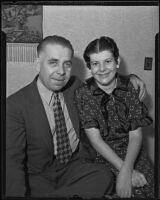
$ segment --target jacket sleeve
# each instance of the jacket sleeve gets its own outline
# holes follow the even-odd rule
[[[25,127],[24,118],[22,112],[21,106],[15,101],[14,102],[11,98],[7,99],[6,110],[6,196],[10,196],[23,197],[25,196],[26,189],[25,184],[25,179],[24,164],[25,154],[26,140]]]

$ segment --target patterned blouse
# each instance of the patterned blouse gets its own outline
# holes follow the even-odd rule
[[[81,124],[84,129],[93,128],[100,128],[102,136],[106,136],[110,138],[117,133],[117,137],[121,137],[130,131],[137,129],[137,128],[149,125],[152,123],[152,119],[148,115],[148,110],[144,103],[140,101],[138,97],[138,92],[134,88],[132,84],[129,80],[128,76],[122,76],[117,73],[117,87],[113,90],[111,94],[108,94],[98,87],[93,77],[89,78],[83,86],[77,90],[75,96],[76,96],[75,101],[78,108]]]

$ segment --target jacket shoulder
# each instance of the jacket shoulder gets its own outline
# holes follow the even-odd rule
[[[67,84],[63,89],[64,90],[68,90],[68,89],[72,91],[72,92],[76,90],[78,88],[83,84],[83,81],[81,80],[76,76],[71,76],[71,77]]]
[[[29,98],[30,94],[31,88],[33,88],[34,82],[31,82],[31,83],[20,89],[14,93],[8,96],[7,99],[7,103],[13,102],[11,103],[16,102],[18,104],[22,104],[22,102],[27,102],[25,101]]]
[[[88,86],[87,85],[86,81],[84,82],[83,82],[79,85],[80,86],[76,88],[75,93],[78,95],[82,96],[87,94],[89,90]]]
[[[123,87],[128,87],[128,85],[130,81],[130,75],[125,75],[119,74],[118,76],[120,80],[122,88]]]

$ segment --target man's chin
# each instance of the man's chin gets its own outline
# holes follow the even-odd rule
[[[58,91],[63,89],[66,85],[69,80],[61,81],[55,81],[54,79],[54,81],[50,83],[50,87],[52,90],[53,91]]]
[[[57,92],[61,90],[66,84],[62,85],[54,85],[54,87],[52,87],[52,91],[57,91]]]

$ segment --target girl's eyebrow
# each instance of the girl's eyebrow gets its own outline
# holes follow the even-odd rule
[[[104,59],[106,60],[112,60],[114,58],[112,57],[108,58]]]
[[[114,58],[112,57],[108,58],[105,59],[100,61],[112,60]],[[92,60],[94,61],[90,61],[93,62],[100,62],[96,60]]]

